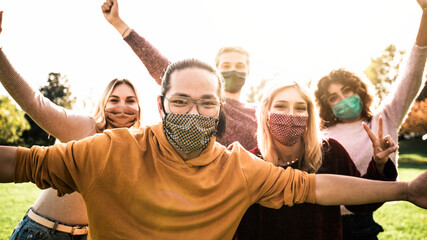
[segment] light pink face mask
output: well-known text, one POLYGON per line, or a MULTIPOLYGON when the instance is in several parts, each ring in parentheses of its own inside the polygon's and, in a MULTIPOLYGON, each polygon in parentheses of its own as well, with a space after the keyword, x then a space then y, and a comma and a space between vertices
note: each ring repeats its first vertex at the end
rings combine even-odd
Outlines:
POLYGON ((282 144, 286 146, 291 146, 298 142, 298 141, 302 136, 307 126, 308 116, 301 116, 284 114, 270 113, 269 116, 268 124, 270 132, 273 138, 282 144))
POLYGON ((105 109, 106 118, 107 124, 108 125, 114 128, 128 128, 134 125, 137 120, 138 110, 138 109, 128 106, 113 106, 115 107, 110 107, 105 109))

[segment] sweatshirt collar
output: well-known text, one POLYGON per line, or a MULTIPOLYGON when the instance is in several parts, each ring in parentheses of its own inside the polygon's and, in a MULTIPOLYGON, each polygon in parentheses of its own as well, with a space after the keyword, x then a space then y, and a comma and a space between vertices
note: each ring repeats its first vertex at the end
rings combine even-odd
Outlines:
POLYGON ((163 128, 163 123, 159 123, 150 127, 150 128, 154 134, 158 141, 158 145, 160 155, 164 157, 165 159, 184 164, 195 166, 203 166, 207 165, 222 155, 225 151, 225 147, 221 145, 216 142, 216 137, 213 137, 209 143, 206 147, 201 153, 198 157, 188 160, 184 161, 174 148, 168 141, 165 135, 163 128))

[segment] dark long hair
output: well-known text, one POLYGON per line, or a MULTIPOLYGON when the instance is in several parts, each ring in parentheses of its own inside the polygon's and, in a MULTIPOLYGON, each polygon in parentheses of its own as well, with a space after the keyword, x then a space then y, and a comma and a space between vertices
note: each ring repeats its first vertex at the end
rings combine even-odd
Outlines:
POLYGON ((373 100, 373 96, 369 92, 368 84, 366 83, 360 78, 353 73, 344 69, 332 70, 328 75, 323 77, 319 80, 317 84, 317 88, 315 92, 316 103, 319 109, 319 113, 321 120, 321 125, 324 127, 329 127, 334 125, 338 123, 339 119, 334 115, 332 109, 327 101, 328 89, 331 83, 338 83, 351 88, 354 93, 359 95, 363 103, 363 107, 361 113, 361 117, 369 122, 372 118, 372 112, 370 108, 372 104, 373 100))

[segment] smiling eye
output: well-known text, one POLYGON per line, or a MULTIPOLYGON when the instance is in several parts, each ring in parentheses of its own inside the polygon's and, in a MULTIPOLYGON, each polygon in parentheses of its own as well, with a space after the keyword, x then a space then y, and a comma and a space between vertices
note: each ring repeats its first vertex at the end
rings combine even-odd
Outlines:
POLYGON ((245 70, 246 68, 247 67, 243 64, 237 64, 236 66, 236 70, 245 70))
POLYGON ((342 90, 343 94, 347 94, 353 91, 352 90, 350 87, 346 87, 342 90))
POLYGON ((275 107, 273 108, 282 109, 283 109, 287 107, 285 104, 277 104, 273 106, 275 107))
POLYGON ((209 108, 216 107, 220 104, 215 100, 201 100, 200 102, 200 106, 204 108, 209 108))
POLYGON ((231 65, 227 63, 223 63, 225 64, 221 64, 220 68, 225 70, 230 69, 231 65))
POLYGON ((331 96, 327 98, 327 101, 330 103, 332 103, 336 101, 337 99, 337 97, 335 96, 331 96))
POLYGON ((176 106, 184 106, 188 105, 188 100, 184 99, 172 99, 171 98, 170 103, 176 106))
POLYGON ((303 106, 300 106, 296 108, 296 110, 301 111, 307 111, 307 107, 303 106))

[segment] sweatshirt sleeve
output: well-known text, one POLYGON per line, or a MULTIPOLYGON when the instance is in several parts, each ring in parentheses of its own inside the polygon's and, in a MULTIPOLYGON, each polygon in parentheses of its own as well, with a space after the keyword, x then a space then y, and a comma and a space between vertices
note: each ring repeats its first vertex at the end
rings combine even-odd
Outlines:
POLYGON ((419 93, 421 88, 423 85, 423 76, 427 55, 427 47, 420 47, 414 44, 405 64, 406 67, 393 85, 393 89, 381 109, 381 112, 391 120, 396 128, 399 128, 403 122, 414 100, 419 93))
MULTIPOLYGON (((331 173, 343 175, 347 175, 357 177, 361 177, 360 173, 349 155, 343 146, 334 139, 329 139, 329 144, 330 148, 329 151, 326 151, 324 157, 324 162, 322 168, 326 173, 331 173)), ((362 176, 363 178, 377 180, 391 181, 395 180, 397 176, 397 172, 395 166, 391 160, 388 161, 384 169, 384 174, 381 174, 377 169, 373 158, 370 163, 366 174, 362 176)), ((349 210, 355 213, 361 213, 372 212, 379 208, 384 203, 372 203, 374 204, 354 205, 346 205, 345 207, 349 210)))
MULTIPOLYGON (((369 164, 367 172, 363 177, 363 178, 376 180, 389 181, 395 181, 397 177, 397 171, 395 166, 393 162, 389 159, 386 164, 384 168, 384 173, 380 173, 377 169, 374 161, 372 158, 372 160, 369 164)), ((376 210, 384 204, 385 203, 374 203, 370 204, 348 206, 344 206, 349 210, 356 213, 363 213, 372 212, 376 210)))
POLYGON ((244 175, 247 181, 247 186, 251 197, 252 203, 258 203, 266 207, 278 209, 284 205, 293 206, 293 205, 306 202, 311 203, 315 203, 315 175, 311 174, 295 169, 290 168, 284 169, 262 160, 245 151, 246 152, 241 154, 241 163, 244 175))
POLYGON ((48 133, 54 136, 62 142, 67 142, 73 140, 77 140, 95 134, 95 123, 94 119, 87 115, 81 114, 75 111, 65 109, 65 108, 58 106, 45 97, 38 91, 34 90, 13 67, 2 50, 0 50, 0 81, 10 95, 29 116, 42 128, 48 133))
POLYGON ((162 55, 158 49, 157 49, 149 42, 144 38, 138 34, 133 30, 132 30, 130 34, 124 39, 143 63, 150 74, 154 79, 158 85, 160 85, 164 74, 170 62, 166 57, 162 55))
POLYGON ((50 147, 44 147, 34 146, 30 149, 26 148, 18 148, 15 167, 15 183, 28 182, 34 182, 39 188, 44 189, 51 187, 57 190, 59 196, 76 191, 84 195, 94 183, 105 167, 109 153, 106 149, 109 149, 112 141, 109 135, 105 134, 98 134, 80 141, 74 141, 67 143, 57 144, 50 147))

